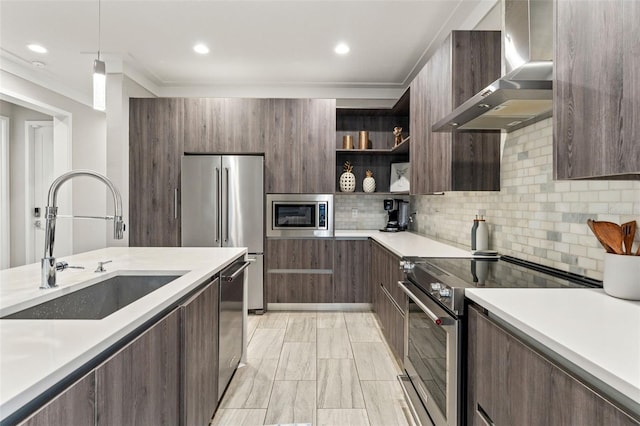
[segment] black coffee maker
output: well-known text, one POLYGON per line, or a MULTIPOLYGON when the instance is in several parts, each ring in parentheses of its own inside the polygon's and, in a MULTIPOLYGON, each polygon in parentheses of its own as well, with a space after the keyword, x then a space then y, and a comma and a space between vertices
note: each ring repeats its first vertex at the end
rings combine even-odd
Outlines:
POLYGON ((406 231, 408 224, 408 213, 409 203, 401 199, 384 199, 383 202, 385 211, 387 211, 388 217, 388 222, 384 228, 379 230, 383 232, 393 232, 406 231))

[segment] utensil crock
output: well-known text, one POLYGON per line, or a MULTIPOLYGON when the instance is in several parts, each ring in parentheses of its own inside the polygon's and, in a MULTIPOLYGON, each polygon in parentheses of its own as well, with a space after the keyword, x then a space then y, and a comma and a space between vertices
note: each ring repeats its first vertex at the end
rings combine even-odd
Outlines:
POLYGON ((605 253, 604 264, 603 288, 606 293, 614 297, 630 300, 640 301, 640 256, 620 255, 619 254, 605 253))

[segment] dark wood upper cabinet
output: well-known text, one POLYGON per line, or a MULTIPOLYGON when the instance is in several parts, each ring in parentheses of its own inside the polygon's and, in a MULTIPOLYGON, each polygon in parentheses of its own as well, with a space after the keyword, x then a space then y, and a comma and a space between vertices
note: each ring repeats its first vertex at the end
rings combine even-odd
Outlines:
POLYGON ((265 149, 265 144, 267 133, 266 121, 269 113, 269 103, 267 99, 219 98, 189 98, 185 100, 184 151, 190 153, 241 154, 263 153, 265 149))
POLYGON ((265 151, 265 185, 267 193, 334 193, 334 174, 325 165, 335 163, 335 152, 333 146, 335 127, 335 99, 273 99, 269 100, 270 111, 267 115, 268 139, 265 151))
POLYGON ((129 168, 130 209, 128 228, 131 246, 180 246, 180 193, 181 157, 184 153, 199 154, 265 154, 265 192, 270 193, 334 193, 335 133, 335 99, 245 99, 217 98, 134 98, 130 101, 129 144, 130 159, 129 168))
POLYGON ((179 202, 180 174, 180 160, 183 153, 184 100, 173 98, 141 98, 130 100, 129 149, 129 221, 127 228, 130 246, 181 246, 179 202))
POLYGON ((500 77, 501 51, 500 31, 453 31, 441 47, 430 59, 411 84, 410 117, 410 126, 412 130, 410 152, 412 171, 411 194, 426 194, 443 191, 499 190, 500 176, 500 132, 431 132, 432 125, 489 84, 500 77))
POLYGON ((578 0, 555 1, 555 23, 554 138, 554 169, 556 179, 618 178, 625 179, 640 179, 640 50, 640 5, 638 1, 578 0))

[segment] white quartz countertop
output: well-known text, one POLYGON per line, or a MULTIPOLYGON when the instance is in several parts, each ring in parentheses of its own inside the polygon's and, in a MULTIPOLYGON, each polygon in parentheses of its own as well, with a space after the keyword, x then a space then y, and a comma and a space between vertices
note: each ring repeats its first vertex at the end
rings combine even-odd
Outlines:
POLYGON ((87 363, 150 319, 170 307, 238 257, 246 253, 246 248, 144 248, 112 247, 57 259, 67 261, 69 265, 84 266, 86 269, 69 269, 57 273, 58 288, 40 291, 40 264, 33 264, 0 271, 0 317, 59 296, 120 273, 159 275, 183 275, 178 278, 101 320, 0 320, 0 421, 5 418, 87 363), (113 260, 104 266, 107 272, 95 273, 97 261, 113 260))
POLYGON ((487 309, 493 315, 503 320, 585 371, 631 399, 640 407, 640 302, 623 300, 609 296, 600 289, 466 289, 465 296, 487 309))
POLYGON ((472 257, 470 250, 464 250, 408 231, 391 233, 375 230, 336 230, 334 234, 336 238, 340 239, 359 238, 372 238, 399 257, 408 256, 433 257, 457 257, 468 258, 472 257))

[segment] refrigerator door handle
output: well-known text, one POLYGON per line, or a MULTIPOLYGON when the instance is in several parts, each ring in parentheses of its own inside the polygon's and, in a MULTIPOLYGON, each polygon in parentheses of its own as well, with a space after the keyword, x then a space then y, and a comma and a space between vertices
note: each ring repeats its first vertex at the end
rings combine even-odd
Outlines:
POLYGON ((227 210, 225 218, 225 230, 224 243, 228 242, 229 238, 229 217, 230 213, 229 196, 229 168, 225 166, 226 178, 226 188, 225 192, 226 202, 226 210, 227 210))
MULTIPOLYGON (((220 239, 220 218, 219 209, 215 209, 215 229, 214 234, 215 242, 218 243, 220 239)), ((214 187, 216 191, 216 197, 219 203, 220 181, 220 170, 217 166, 215 169, 216 176, 215 177, 214 187)))

